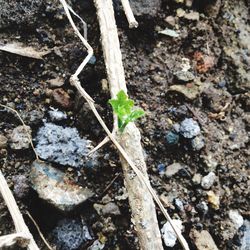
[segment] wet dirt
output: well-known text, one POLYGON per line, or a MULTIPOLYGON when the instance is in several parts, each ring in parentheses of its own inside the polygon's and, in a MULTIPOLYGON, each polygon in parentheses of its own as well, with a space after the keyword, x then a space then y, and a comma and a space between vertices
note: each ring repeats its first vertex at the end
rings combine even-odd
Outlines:
MULTIPOLYGON (((181 219, 184 227, 183 234, 192 249, 198 249, 191 232, 205 230, 211 235, 218 249, 240 249, 243 228, 236 230, 229 217, 229 210, 236 209, 245 220, 249 220, 249 169, 250 165, 249 150, 250 109, 249 44, 250 37, 249 18, 249 2, 224 0, 210 1, 193 1, 192 6, 183 1, 163 1, 156 1, 155 6, 146 5, 147 1, 136 1, 135 8, 145 3, 138 14, 139 28, 130 30, 120 5, 115 0, 116 16, 129 96, 135 100, 136 105, 144 109, 147 115, 137 122, 141 132, 151 184, 165 203, 172 218, 181 219), (193 118, 199 125, 206 145, 197 151, 193 150, 191 140, 180 135, 177 144, 168 144, 165 135, 186 118, 193 118), (176 71, 185 70, 182 66, 184 60, 194 77, 186 82, 180 81, 176 75, 176 71), (201 187, 201 179, 210 172, 215 173, 216 179, 209 191, 201 187), (170 86, 179 85, 191 91, 198 84, 195 97, 191 99, 180 91, 169 91, 170 86), (164 172, 172 163, 180 163, 183 167, 170 177, 164 172), (174 30, 179 34, 176 38, 157 33, 166 28, 174 30), (212 203, 210 190, 220 201, 218 207, 212 203)), ((75 36, 58 1, 35 1, 11 1, 1 1, 0 42, 6 44, 15 41, 21 42, 38 50, 47 49, 51 50, 42 61, 0 51, 0 103, 17 110, 26 124, 31 126, 33 139, 45 121, 51 122, 49 112, 52 107, 65 112, 68 118, 54 123, 63 126, 76 127, 81 137, 86 137, 96 145, 104 138, 105 134, 84 101, 69 83, 69 77, 76 69, 86 55, 86 50, 75 36), (52 94, 59 92, 67 97, 67 107, 52 94)), ((99 151, 99 165, 95 167, 83 167, 77 170, 69 166, 54 165, 67 174, 68 178, 83 186, 89 186, 95 195, 71 213, 63 214, 39 199, 37 195, 31 188, 22 196, 16 195, 17 202, 24 215, 27 210, 31 213, 52 246, 56 244, 53 232, 59 221, 66 218, 81 220, 88 226, 91 237, 77 249, 87 249, 97 239, 105 245, 105 249, 138 249, 137 239, 130 216, 130 210, 123 182, 123 178, 117 153, 112 144, 108 144, 99 151), (121 214, 103 214, 96 209, 96 204, 104 204, 115 203, 119 207, 121 214)), ((95 101, 98 110, 111 130, 112 127, 112 111, 107 102, 110 97, 105 84, 106 76, 100 41, 99 29, 93 2, 72 0, 70 4, 74 9, 88 24, 88 39, 94 50, 95 60, 87 64, 80 76, 82 85, 95 101)), ((8 139, 6 147, 0 147, 0 167, 6 178, 11 189, 15 189, 17 176, 22 175, 28 179, 32 162, 36 159, 32 149, 13 150, 10 146, 10 136, 14 128, 22 124, 12 112, 0 108, 0 134, 8 139)), ((0 199, 0 236, 14 231, 14 226, 4 202, 0 199)), ((24 216, 26 221, 41 249, 46 249, 29 217, 24 216)), ((157 209, 160 228, 166 222, 161 212, 157 209)), ((182 249, 178 243, 172 249, 182 249)), ((81 31, 83 31, 81 24, 76 20, 81 31)))

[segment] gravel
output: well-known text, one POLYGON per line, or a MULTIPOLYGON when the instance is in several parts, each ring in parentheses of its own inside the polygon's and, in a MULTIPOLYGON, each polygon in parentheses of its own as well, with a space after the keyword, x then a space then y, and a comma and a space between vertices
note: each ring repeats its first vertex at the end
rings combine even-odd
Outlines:
POLYGON ((190 139, 200 134, 201 131, 200 128, 199 124, 194 120, 191 118, 187 118, 183 120, 180 125, 180 132, 183 136, 184 137, 190 139))

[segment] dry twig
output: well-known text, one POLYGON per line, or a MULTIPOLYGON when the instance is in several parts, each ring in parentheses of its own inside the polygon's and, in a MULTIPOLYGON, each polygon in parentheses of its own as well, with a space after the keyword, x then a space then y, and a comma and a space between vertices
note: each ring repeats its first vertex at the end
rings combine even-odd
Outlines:
POLYGON ((54 250, 50 245, 46 239, 45 238, 38 225, 32 216, 27 210, 26 213, 35 226, 40 236, 44 243, 47 247, 49 250, 54 250))
POLYGON ((129 28, 136 28, 138 27, 138 23, 135 18, 131 9, 130 5, 129 0, 121 0, 123 8, 129 24, 129 28))
MULTIPOLYGON (((93 50, 86 40, 83 37, 78 30, 72 19, 65 0, 60 0, 65 10, 67 16, 74 30, 74 31, 86 47, 88 51, 88 55, 87 56, 77 70, 70 79, 71 84, 76 87, 79 92, 85 99, 89 105, 97 119, 107 134, 111 141, 112 141, 119 151, 124 160, 128 163, 136 174, 141 182, 140 181, 139 185, 145 185, 152 196, 156 202, 159 206, 162 212, 169 222, 176 234, 178 238, 184 249, 189 249, 188 245, 178 229, 174 225, 170 217, 159 199, 157 195, 151 186, 149 180, 142 173, 134 163, 129 156, 115 138, 106 125, 96 109, 93 100, 82 87, 78 78, 78 76, 93 54, 93 50)), ((118 61, 121 65, 115 67, 113 70, 124 71, 121 60, 121 55, 118 54, 118 61)), ((119 89, 119 86, 117 89, 111 88, 111 96, 115 96, 119 89)), ((125 86, 125 79, 123 79, 124 72, 121 77, 121 81, 116 82, 125 86)), ((136 177, 132 174, 131 170, 127 169, 129 178, 133 178, 136 177)), ((112 1, 105 1, 103 2, 110 4, 112 8, 111 10, 113 13, 112 1)), ((156 238, 150 238, 146 240, 153 242, 156 238)), ((104 10, 100 9, 100 6, 97 5, 99 11, 107 11, 106 9, 104 10)), ((145 225, 144 226, 142 220, 140 226, 142 229, 145 225)), ((116 27, 115 30, 111 29, 110 30, 117 33, 116 27)), ((117 39, 119 44, 118 36, 115 35, 115 39, 117 39)), ((158 244, 158 248, 153 249, 162 249, 158 244)), ((138 210, 142 209, 141 207, 137 207, 138 210)), ((135 135, 140 138, 139 134, 135 135)), ((131 124, 127 126, 135 126, 131 124)), ((152 225, 147 225, 148 228, 152 225)), ((152 209, 150 212, 153 213, 152 209)), ((137 130, 133 129, 135 131, 137 130)))

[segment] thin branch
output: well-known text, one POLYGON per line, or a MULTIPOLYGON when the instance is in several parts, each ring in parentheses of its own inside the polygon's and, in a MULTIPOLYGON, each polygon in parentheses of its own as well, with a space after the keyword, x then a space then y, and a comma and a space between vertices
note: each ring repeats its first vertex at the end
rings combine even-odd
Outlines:
POLYGON ((35 226, 40 236, 44 243, 47 247, 49 250, 54 250, 50 245, 46 239, 45 238, 38 225, 32 216, 27 210, 26 213, 35 226))
POLYGON ((30 250, 39 250, 39 249, 30 232, 28 228, 25 223, 21 213, 11 192, 5 179, 0 169, 0 191, 12 217, 17 233, 23 233, 29 241, 27 248, 30 250))
POLYGON ((136 28, 138 27, 138 23, 135 18, 131 8, 130 5, 129 0, 121 0, 122 5, 126 16, 129 24, 129 28, 136 28))

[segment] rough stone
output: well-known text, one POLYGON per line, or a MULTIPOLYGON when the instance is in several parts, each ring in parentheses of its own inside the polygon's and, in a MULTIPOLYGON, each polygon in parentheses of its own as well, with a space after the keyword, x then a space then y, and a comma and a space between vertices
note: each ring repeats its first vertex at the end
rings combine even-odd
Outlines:
POLYGON ((30 144, 31 132, 31 128, 28 126, 19 126, 15 128, 10 135, 10 146, 11 148, 16 150, 25 149, 29 148, 30 144))
POLYGON ((200 231, 200 232, 196 230, 192 230, 190 233, 190 238, 193 239, 195 245, 197 249, 198 250, 218 250, 218 249, 212 237, 208 231, 204 230, 200 231))
POLYGON ((195 77, 193 73, 189 71, 185 71, 181 70, 174 73, 174 74, 177 79, 182 82, 188 82, 192 81, 195 77))
POLYGON ((206 189, 210 189, 214 183, 216 179, 216 175, 212 172, 210 172, 210 173, 202 178, 201 183, 202 188, 206 189))
POLYGON ((197 173, 197 174, 194 175, 192 179, 192 180, 195 185, 199 185, 201 183, 202 175, 197 173))
MULTIPOLYGON (((165 245, 168 247, 174 247, 176 243, 177 237, 169 222, 165 223, 161 230, 161 231, 165 245)), ((177 228, 181 231, 183 227, 182 225, 182 221, 181 220, 173 219, 172 222, 176 227, 177 228)))
MULTIPOLYGON (((64 128, 60 126, 50 123, 45 123, 45 125, 39 129, 36 138, 37 144, 36 148, 37 152, 41 158, 49 161, 58 163, 62 165, 68 165, 72 167, 81 167, 89 164, 84 159, 92 147, 90 141, 85 139, 81 139, 76 128, 72 128, 68 127, 64 128)), ((93 155, 91 162, 93 166, 97 166, 97 162, 95 161, 96 155, 93 155)))
POLYGON ((191 145, 193 149, 193 150, 198 151, 202 149, 205 145, 205 139, 204 137, 199 135, 199 136, 194 137, 191 141, 191 145))
POLYGON ((33 189, 36 190, 40 198, 59 209, 66 212, 72 210, 76 207, 84 202, 89 198, 93 196, 93 192, 89 189, 78 185, 67 179, 67 178, 63 172, 51 166, 51 165, 35 161, 32 165, 30 175, 30 179, 33 189))
POLYGON ((198 12, 189 12, 191 13, 186 13, 184 16, 185 19, 195 21, 199 21, 199 17, 200 17, 198 12))
POLYGON ((61 77, 56 77, 58 78, 51 79, 47 81, 49 84, 51 88, 56 88, 60 87, 64 85, 64 79, 61 77))
POLYGON ((176 133, 172 131, 169 131, 166 135, 165 137, 167 144, 172 145, 174 145, 178 143, 179 141, 179 135, 176 133))
POLYGON ((220 203, 220 199, 219 195, 215 194, 213 191, 209 191, 207 192, 208 200, 208 201, 214 209, 217 209, 215 210, 219 209, 220 203))
POLYGON ((61 88, 57 88, 53 90, 52 95, 53 98, 55 102, 63 108, 67 109, 71 107, 72 103, 70 99, 70 97, 67 92, 66 92, 61 88))
POLYGON ((200 95, 201 90, 200 86, 197 85, 192 83, 193 84, 179 85, 174 85, 170 86, 169 90, 167 91, 172 91, 177 92, 183 95, 187 98, 191 100, 193 100, 198 97, 199 93, 200 95))
POLYGON ((110 202, 106 204, 102 207, 102 214, 105 215, 120 215, 121 213, 119 208, 115 203, 111 202, 110 202))
POLYGON ((86 224, 83 224, 80 220, 76 219, 64 219, 59 221, 56 227, 54 228, 53 233, 53 234, 56 246, 57 245, 58 249, 65 250, 75 250, 80 248, 82 244, 88 241, 88 240, 92 240, 92 238, 89 232, 89 230, 86 224))
POLYGON ((198 123, 194 120, 191 118, 186 118, 185 120, 181 122, 180 127, 180 132, 183 136, 183 137, 191 139, 192 138, 200 134, 200 127, 198 123))
POLYGON ((165 174, 167 177, 171 177, 176 174, 182 169, 185 167, 183 164, 179 163, 174 163, 168 166, 167 167, 165 173, 165 174))
POLYGON ((229 217, 230 219, 233 223, 237 231, 242 225, 243 225, 244 221, 243 217, 241 216, 237 210, 230 210, 229 213, 229 217))
POLYGON ((0 149, 6 148, 7 146, 8 139, 3 135, 0 134, 0 149))

